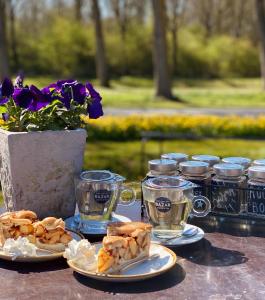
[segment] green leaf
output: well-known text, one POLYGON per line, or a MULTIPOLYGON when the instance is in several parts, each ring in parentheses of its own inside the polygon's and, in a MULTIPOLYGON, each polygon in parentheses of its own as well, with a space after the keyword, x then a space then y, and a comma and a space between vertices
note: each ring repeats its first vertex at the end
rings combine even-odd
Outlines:
POLYGON ((7 112, 7 108, 4 106, 0 106, 0 114, 7 112))

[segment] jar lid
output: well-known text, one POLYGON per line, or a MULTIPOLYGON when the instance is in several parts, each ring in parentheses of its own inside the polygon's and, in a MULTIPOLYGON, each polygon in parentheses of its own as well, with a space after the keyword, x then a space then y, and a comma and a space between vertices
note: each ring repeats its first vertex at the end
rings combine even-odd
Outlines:
POLYGON ((182 189, 190 187, 194 186, 193 185, 192 183, 179 177, 169 176, 161 176, 159 177, 151 178, 146 181, 145 182, 144 184, 149 187, 151 188, 160 189, 172 189, 170 188, 177 189, 182 189))
POLYGON ((209 163, 210 168, 211 167, 215 164, 219 163, 220 161, 220 157, 211 155, 195 155, 191 157, 193 158, 192 159, 196 161, 201 161, 209 163))
POLYGON ((184 162, 181 162, 179 165, 180 170, 185 176, 185 174, 196 175, 201 175, 207 173, 209 170, 209 163, 201 161, 188 161, 184 162))
POLYGON ((188 155, 187 154, 179 153, 165 153, 167 154, 162 154, 161 157, 163 159, 167 159, 174 160, 178 163, 185 161, 189 160, 188 159, 188 155))
POLYGON ((163 159, 153 159, 155 160, 151 160, 148 162, 149 168, 150 169, 148 170, 157 172, 166 173, 176 171, 177 166, 177 162, 175 160, 163 159))
POLYGON ((249 179, 250 178, 265 179, 265 166, 251 166, 253 167, 249 167, 248 172, 249 179))
POLYGON ((85 171, 80 174, 80 178, 83 180, 91 182, 92 181, 107 181, 112 180, 115 176, 116 175, 110 172, 111 171, 103 170, 91 170, 89 171, 85 171))
POLYGON ((248 158, 240 157, 225 157, 227 158, 223 158, 222 161, 223 162, 225 163, 236 164, 242 165, 245 169, 248 168, 251 162, 252 161, 248 158))
POLYGON ((237 177, 242 176, 244 172, 244 168, 243 166, 239 164, 221 163, 213 166, 213 168, 217 176, 218 176, 237 177))
POLYGON ((265 159, 257 159, 259 160, 254 160, 253 163, 254 166, 265 166, 265 159))

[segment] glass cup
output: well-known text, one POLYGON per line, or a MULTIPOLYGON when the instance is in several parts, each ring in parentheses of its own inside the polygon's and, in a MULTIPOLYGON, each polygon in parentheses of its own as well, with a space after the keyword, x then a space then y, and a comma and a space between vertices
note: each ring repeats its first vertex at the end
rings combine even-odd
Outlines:
POLYGON ((119 175, 106 170, 92 170, 82 172, 80 176, 75 179, 76 200, 80 214, 80 221, 82 225, 91 228, 105 228, 107 224, 112 218, 112 214, 116 209, 118 203, 125 205, 130 205, 135 201, 136 195, 135 190, 124 185, 125 178, 119 175))
POLYGON ((205 196, 194 196, 193 190, 197 185, 178 177, 166 176, 161 177, 152 178, 142 183, 143 195, 144 202, 149 220, 153 227, 153 233, 157 238, 166 239, 181 236, 190 214, 197 217, 204 217, 210 212, 211 206, 210 202, 205 196))

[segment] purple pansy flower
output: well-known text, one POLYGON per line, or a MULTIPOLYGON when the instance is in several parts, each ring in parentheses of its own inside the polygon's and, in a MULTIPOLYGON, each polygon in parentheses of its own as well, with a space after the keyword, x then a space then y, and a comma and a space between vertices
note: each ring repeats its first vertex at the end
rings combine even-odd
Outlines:
POLYGON ((26 88, 16 88, 13 95, 14 102, 15 102, 17 106, 27 109, 32 102, 33 101, 33 97, 32 93, 29 88, 25 87, 26 88))
POLYGON ((2 83, 0 87, 0 105, 5 104, 8 100, 8 98, 12 95, 14 91, 14 87, 10 79, 6 78, 5 78, 2 83))
POLYGON ((84 85, 73 80, 64 80, 56 82, 58 83, 56 84, 61 87, 61 94, 62 98, 59 98, 64 104, 67 109, 70 109, 70 103, 72 99, 76 102, 81 105, 84 104, 87 95, 86 88, 84 85))
POLYGON ((50 95, 42 93, 36 86, 32 85, 30 86, 30 90, 33 96, 33 99, 30 105, 29 104, 29 109, 32 111, 37 111, 51 103, 52 99, 50 95))
POLYGON ((16 88, 13 97, 16 104, 18 106, 22 108, 28 109, 32 111, 37 111, 46 106, 51 102, 51 98, 48 94, 43 94, 38 88, 33 85, 31 85, 29 89, 28 87, 22 88, 16 88))
POLYGON ((96 119, 104 115, 102 107, 101 102, 102 97, 100 95, 93 87, 91 83, 86 83, 86 87, 88 91, 91 98, 92 98, 92 102, 88 107, 88 113, 90 118, 92 119, 96 119))

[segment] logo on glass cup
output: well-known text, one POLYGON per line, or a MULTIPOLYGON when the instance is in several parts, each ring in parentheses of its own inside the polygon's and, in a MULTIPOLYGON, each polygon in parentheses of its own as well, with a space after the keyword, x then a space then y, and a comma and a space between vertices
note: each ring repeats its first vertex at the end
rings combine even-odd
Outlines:
POLYGON ((206 206, 208 205, 206 205, 207 201, 206 203, 207 198, 203 196, 195 196, 193 199, 193 206, 196 211, 202 211, 206 210, 206 206))
POLYGON ((111 197, 111 191, 105 190, 99 190, 94 193, 94 200, 99 203, 103 203, 103 204, 109 201, 111 197))
POLYGON ((155 202, 156 209, 160 212, 167 212, 171 210, 171 203, 170 199, 169 199, 165 197, 160 197, 156 199, 155 202))

